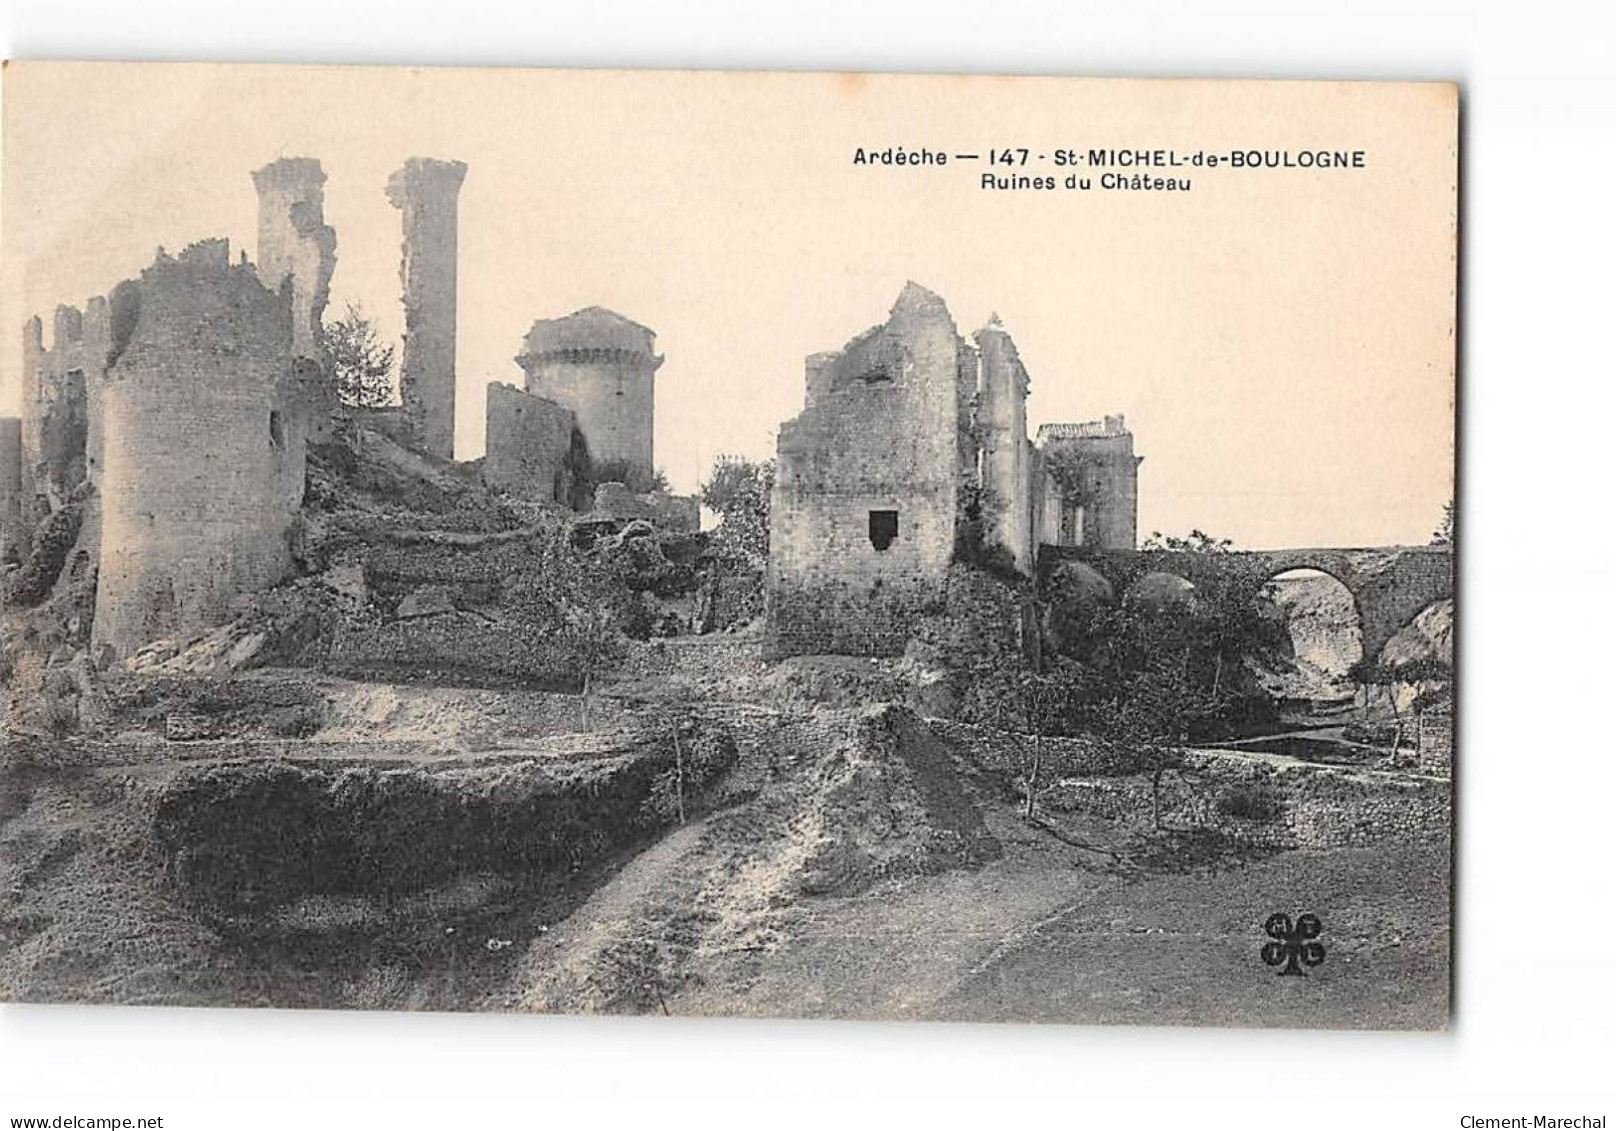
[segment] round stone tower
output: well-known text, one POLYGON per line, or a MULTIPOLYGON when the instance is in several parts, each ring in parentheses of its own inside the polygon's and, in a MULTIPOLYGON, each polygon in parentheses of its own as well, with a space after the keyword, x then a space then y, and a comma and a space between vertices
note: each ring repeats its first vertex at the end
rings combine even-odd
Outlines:
POLYGON ((291 385, 291 313, 280 296, 263 286, 251 266, 229 264, 229 246, 222 240, 195 245, 176 258, 163 256, 136 281, 120 285, 111 296, 111 351, 101 399, 104 418, 102 493, 103 533, 93 637, 124 656, 154 638, 182 638, 226 619, 240 595, 276 583, 289 569, 289 530, 303 490, 303 424, 291 385))
POLYGON ((664 359, 655 353, 655 332, 605 308, 590 307, 558 319, 536 321, 524 340, 525 351, 515 359, 526 374, 526 391, 570 407, 594 462, 623 461, 648 475, 654 471, 654 374, 664 359))

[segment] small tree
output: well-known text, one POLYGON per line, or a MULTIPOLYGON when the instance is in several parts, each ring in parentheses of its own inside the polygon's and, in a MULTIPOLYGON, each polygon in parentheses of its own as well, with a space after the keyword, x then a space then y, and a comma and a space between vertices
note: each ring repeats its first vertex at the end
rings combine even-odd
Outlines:
POLYGON ((325 340, 331 363, 337 396, 345 404, 358 407, 378 407, 392 403, 394 347, 382 343, 373 323, 359 304, 348 303, 343 317, 325 326, 325 340))
POLYGON ((591 699, 598 677, 620 660, 627 648, 617 612, 621 581, 610 565, 572 546, 566 528, 559 528, 541 542, 531 564, 507 591, 508 599, 537 633, 547 634, 556 644, 581 679, 580 717, 582 729, 589 730, 591 699))
POLYGON ((702 503, 720 516, 718 536, 721 541, 745 555, 758 560, 766 559, 769 548, 770 499, 776 472, 775 460, 756 462, 738 456, 724 455, 717 458, 708 477, 700 489, 702 503))
POLYGON ((987 705, 986 716, 997 728, 1016 739, 1015 758, 1024 819, 1032 823, 1037 816, 1038 798, 1053 785, 1047 739, 1072 733, 1072 721, 1085 694, 1090 675, 1081 665, 1065 659, 1057 659, 1046 668, 1022 662, 978 670, 987 705))
POLYGON ((1438 526, 1431 536, 1430 542, 1431 546, 1452 546, 1454 541, 1455 525, 1455 501, 1451 499, 1444 504, 1442 517, 1438 526))
POLYGON ((1445 683, 1452 680, 1452 666, 1431 656, 1391 663, 1360 660, 1349 669, 1349 674, 1365 691, 1365 702, 1367 711, 1369 689, 1380 688, 1393 714, 1393 736, 1388 753, 1395 759, 1401 747, 1405 726, 1403 716, 1397 702, 1397 685, 1416 685, 1424 683, 1445 683))
POLYGON ((1167 773, 1176 772, 1184 779, 1184 749, 1193 723, 1217 709, 1187 678, 1181 664, 1158 660, 1135 672, 1121 693, 1096 705, 1091 714, 1095 733, 1115 750, 1123 763, 1131 761, 1151 777, 1153 825, 1162 828, 1162 788, 1167 773))

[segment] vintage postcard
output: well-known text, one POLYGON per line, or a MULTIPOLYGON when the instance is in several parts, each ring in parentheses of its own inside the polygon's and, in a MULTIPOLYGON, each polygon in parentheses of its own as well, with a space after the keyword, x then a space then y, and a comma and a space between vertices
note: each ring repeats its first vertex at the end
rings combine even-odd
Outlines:
POLYGON ((0 469, 4 753, 0 765, 0 999, 44 1002, 1399 1029, 1445 1027, 1450 995, 1458 89, 1453 84, 13 62, 5 68, 0 469))

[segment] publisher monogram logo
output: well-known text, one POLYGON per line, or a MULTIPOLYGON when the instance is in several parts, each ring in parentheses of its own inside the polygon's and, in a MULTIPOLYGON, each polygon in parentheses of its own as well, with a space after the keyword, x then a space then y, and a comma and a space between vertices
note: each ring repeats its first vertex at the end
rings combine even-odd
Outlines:
POLYGON ((1265 922, 1264 931, 1273 940, 1262 946, 1261 957, 1266 965, 1284 967, 1277 972, 1281 975, 1305 975, 1304 966, 1317 966, 1324 961, 1325 950, 1322 944, 1315 941, 1322 932, 1322 922, 1316 915, 1309 913, 1300 914, 1293 925, 1290 916, 1284 913, 1274 913, 1265 922))

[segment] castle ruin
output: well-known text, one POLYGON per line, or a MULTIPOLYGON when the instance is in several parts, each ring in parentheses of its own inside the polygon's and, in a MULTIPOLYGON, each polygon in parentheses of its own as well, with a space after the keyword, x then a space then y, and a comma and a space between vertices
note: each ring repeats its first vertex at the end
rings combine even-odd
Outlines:
MULTIPOLYGON (((336 263, 336 233, 324 220, 325 171, 313 158, 286 157, 251 174, 258 199, 257 262, 232 262, 226 240, 203 240, 173 257, 159 249, 151 267, 83 307, 58 307, 48 349, 39 317, 24 327, 22 414, 0 420, 0 555, 8 569, 7 598, 37 604, 70 582, 94 599, 81 631, 98 652, 125 657, 155 639, 192 637, 240 611, 243 596, 275 584, 291 573, 309 446, 327 441, 338 415, 441 461, 454 458, 457 202, 465 164, 412 156, 389 180, 385 195, 403 213, 401 275, 405 321, 399 407, 339 407, 323 320, 336 263)), ((594 306, 563 318, 533 323, 518 361, 526 371, 523 387, 491 383, 482 478, 496 489, 621 522, 643 517, 667 529, 696 529, 696 501, 598 480, 608 462, 650 479, 653 473, 655 333, 619 315, 594 306)))
POLYGON ((826 652, 881 656, 902 653, 918 619, 940 608, 950 565, 998 552, 1020 573, 1031 573, 1041 543, 1132 549, 1134 545, 1137 459, 1121 416, 1097 425, 1059 425, 1028 441, 1025 404, 1031 383, 1013 341, 996 316, 969 341, 960 335, 942 298, 911 281, 904 287, 886 322, 854 338, 840 351, 807 358, 805 410, 781 427, 771 512, 768 593, 769 651, 776 656, 826 652))

